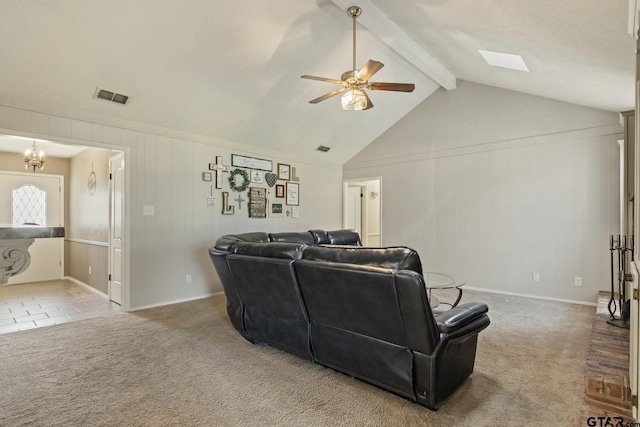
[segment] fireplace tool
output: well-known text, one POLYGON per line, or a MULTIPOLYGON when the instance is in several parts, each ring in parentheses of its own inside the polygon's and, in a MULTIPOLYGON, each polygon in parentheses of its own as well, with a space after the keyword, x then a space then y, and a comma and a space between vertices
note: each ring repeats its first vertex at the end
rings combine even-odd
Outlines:
POLYGON ((625 284, 627 279, 626 268, 626 252, 630 251, 633 258, 633 254, 634 238, 632 234, 627 240, 627 236, 618 235, 616 240, 611 234, 609 238, 610 250, 611 272, 611 295, 608 306, 610 317, 607 321, 610 325, 623 328, 629 328, 629 302, 626 298, 626 288, 625 284), (617 268, 617 280, 615 280, 614 267, 615 264, 614 253, 617 252, 618 265, 617 268), (616 305, 615 294, 615 284, 617 281, 618 300, 616 305), (616 311, 619 311, 619 317, 615 316, 616 311), (627 246, 628 241, 631 246, 627 246))

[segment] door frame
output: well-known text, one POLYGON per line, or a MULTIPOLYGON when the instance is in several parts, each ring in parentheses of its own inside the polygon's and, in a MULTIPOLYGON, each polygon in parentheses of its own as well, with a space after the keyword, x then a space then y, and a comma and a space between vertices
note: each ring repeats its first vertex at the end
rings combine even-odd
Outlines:
MULTIPOLYGON (((353 178, 347 179, 343 179, 342 216, 342 226, 345 227, 346 221, 346 203, 348 195, 348 188, 351 186, 364 186, 366 181, 378 181, 379 185, 379 190, 378 194, 379 202, 379 246, 383 246, 383 183, 382 176, 375 176, 373 177, 353 178)), ((365 245, 369 236, 367 236, 368 231, 367 222, 369 215, 367 203, 362 203, 362 234, 361 239, 365 245)), ((368 197, 367 193, 364 198, 368 197)))
MULTIPOLYGON (((125 226, 123 235, 125 252, 123 270, 123 293, 122 298, 121 311, 130 311, 130 301, 131 251, 130 247, 131 243, 131 175, 130 167, 125 169, 124 178, 124 216, 125 226)), ((13 129, 0 128, 0 134, 10 136, 15 136, 30 139, 42 139, 48 142, 112 150, 116 152, 122 152, 124 157, 125 165, 131 165, 135 164, 131 147, 124 145, 111 144, 86 140, 76 139, 44 134, 37 134, 30 132, 24 132, 13 129)))

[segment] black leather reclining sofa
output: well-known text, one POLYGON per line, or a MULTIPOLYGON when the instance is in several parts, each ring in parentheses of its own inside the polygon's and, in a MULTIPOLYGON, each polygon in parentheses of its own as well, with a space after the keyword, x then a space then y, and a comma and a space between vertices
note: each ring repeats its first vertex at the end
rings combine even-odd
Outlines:
POLYGON ((478 334, 490 324, 487 305, 480 303, 465 303, 434 317, 427 298, 420 259, 416 251, 405 247, 371 248, 362 246, 358 233, 350 230, 327 231, 313 230, 307 232, 268 233, 260 232, 221 236, 209 251, 227 298, 227 309, 232 325, 251 343, 265 343, 389 390, 435 410, 437 405, 454 392, 473 371, 478 334))

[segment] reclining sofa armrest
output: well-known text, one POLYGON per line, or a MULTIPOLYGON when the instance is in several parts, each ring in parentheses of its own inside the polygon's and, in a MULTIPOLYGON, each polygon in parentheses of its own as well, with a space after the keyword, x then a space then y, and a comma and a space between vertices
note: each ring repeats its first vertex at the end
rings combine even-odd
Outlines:
POLYGON ((437 314, 436 320, 440 331, 446 333, 451 333, 467 325, 484 316, 488 311, 488 307, 486 304, 478 302, 472 302, 468 303, 462 304, 438 315, 437 314))

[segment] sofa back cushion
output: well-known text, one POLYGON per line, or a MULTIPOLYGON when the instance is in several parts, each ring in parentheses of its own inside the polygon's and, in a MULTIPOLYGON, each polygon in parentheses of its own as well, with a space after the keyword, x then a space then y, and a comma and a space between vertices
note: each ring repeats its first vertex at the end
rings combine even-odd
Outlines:
POLYGON ((410 270, 422 274, 422 268, 420 259, 417 252, 410 248, 402 247, 373 248, 358 246, 328 245, 319 245, 306 248, 303 255, 303 259, 309 260, 361 265, 398 270, 410 270))
POLYGON ((358 232, 354 230, 335 230, 333 231, 327 231, 327 237, 329 241, 329 244, 336 245, 349 245, 362 246, 362 244, 358 232))
POLYGON ((234 244, 238 242, 268 242, 270 241, 268 233, 263 232, 251 232, 247 233, 237 234, 224 235, 218 238, 214 248, 225 251, 229 251, 234 244))
POLYGON ((296 257, 296 249, 292 249, 291 245, 299 247, 304 245, 287 243, 245 243, 234 244, 234 253, 228 254, 226 259, 238 293, 244 305, 244 322, 247 332, 252 338, 269 344, 308 359, 312 359, 308 335, 308 317, 301 301, 296 277, 293 271, 293 265, 296 261, 292 258, 296 257), (271 253, 275 257, 258 256, 253 252, 279 245, 286 245, 290 248, 281 248, 271 253))
POLYGON ((309 232, 282 232, 278 233, 269 233, 270 240, 273 242, 282 242, 303 243, 309 245, 315 244, 313 235, 309 232))
POLYGON ((315 245, 316 244, 329 244, 330 242, 329 238, 326 231, 324 230, 309 230, 309 232, 313 237, 315 245))
POLYGON ((253 256, 274 258, 293 259, 291 260, 301 259, 303 252, 307 246, 301 243, 271 242, 237 242, 232 246, 231 251, 233 254, 253 256))
POLYGON ((311 323, 311 340, 316 360, 320 363, 374 383, 383 384, 396 392, 408 397, 413 398, 412 378, 413 360, 403 321, 406 315, 399 304, 395 282, 395 270, 366 266, 307 260, 302 259, 294 263, 302 295, 311 323))

